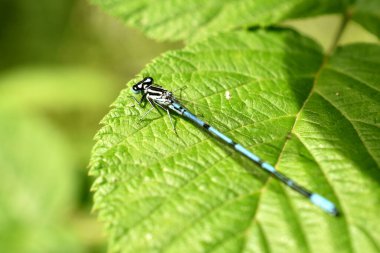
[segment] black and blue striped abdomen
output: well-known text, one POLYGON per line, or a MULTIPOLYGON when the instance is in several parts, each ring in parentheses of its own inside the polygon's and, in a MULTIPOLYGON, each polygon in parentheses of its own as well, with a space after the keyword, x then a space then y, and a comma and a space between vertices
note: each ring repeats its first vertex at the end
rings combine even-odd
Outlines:
POLYGON ((240 144, 235 142, 230 138, 222 133, 218 130, 200 119, 190 112, 177 102, 173 102, 169 107, 171 109, 181 115, 182 115, 217 138, 221 141, 229 145, 235 150, 249 159, 269 173, 274 177, 302 195, 308 198, 314 204, 318 206, 327 212, 333 215, 338 215, 338 211, 334 204, 319 194, 313 193, 301 186, 278 171, 274 167, 268 163, 263 161, 256 155, 251 152, 240 144))

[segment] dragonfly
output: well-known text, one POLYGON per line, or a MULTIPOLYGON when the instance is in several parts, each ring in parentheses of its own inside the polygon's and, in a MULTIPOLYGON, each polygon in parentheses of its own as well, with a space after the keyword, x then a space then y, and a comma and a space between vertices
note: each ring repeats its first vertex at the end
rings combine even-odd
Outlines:
POLYGON ((196 116, 180 103, 173 94, 173 93, 154 83, 153 77, 146 77, 132 86, 132 92, 136 94, 143 94, 139 102, 133 97, 140 105, 144 100, 150 103, 151 107, 147 112, 143 114, 141 118, 143 118, 155 108, 158 110, 156 105, 167 112, 173 129, 175 129, 170 112, 174 112, 181 116, 186 118, 196 125, 233 149, 250 160, 273 177, 308 199, 313 204, 333 216, 338 216, 339 212, 334 203, 321 195, 311 191, 305 188, 279 171, 273 166, 267 162, 266 162, 243 146, 221 132, 214 127, 208 124, 196 116))

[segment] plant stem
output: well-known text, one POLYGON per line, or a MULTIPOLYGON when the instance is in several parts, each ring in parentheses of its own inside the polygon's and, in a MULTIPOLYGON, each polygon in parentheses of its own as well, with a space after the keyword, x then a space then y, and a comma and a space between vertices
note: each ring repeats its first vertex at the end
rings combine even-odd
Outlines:
POLYGON ((333 53, 343 34, 347 25, 350 20, 352 15, 350 11, 348 10, 343 14, 342 19, 339 28, 332 44, 327 54, 329 56, 333 53))

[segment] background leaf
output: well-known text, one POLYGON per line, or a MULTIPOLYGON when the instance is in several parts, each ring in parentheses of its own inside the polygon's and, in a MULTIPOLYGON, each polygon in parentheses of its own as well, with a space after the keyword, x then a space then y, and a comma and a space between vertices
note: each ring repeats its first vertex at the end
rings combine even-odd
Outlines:
POLYGON ((21 113, 0 108, 0 116, 1 120, 0 129, 0 243, 0 249, 5 252, 82 252, 81 244, 72 232, 72 228, 64 222, 75 203, 75 196, 78 190, 78 182, 75 177, 75 168, 70 156, 69 146, 63 135, 53 127, 45 120, 21 113))
POLYGON ((35 67, 31 68, 22 68, 7 72, 2 75, 0 79, 0 106, 10 108, 27 108, 31 110, 70 111, 68 110, 94 110, 110 101, 112 96, 115 92, 113 87, 109 87, 109 83, 114 81, 110 76, 98 70, 84 67, 35 67), (88 90, 92 90, 85 96, 81 95, 88 90))
POLYGON ((59 52, 60 48, 67 37, 67 25, 72 9, 73 0, 57 0, 53 2, 48 0, 41 0, 38 5, 26 0, 18 0, 14 1, 0 1, 0 15, 2 27, 0 30, 0 45, 1 51, 0 70, 6 67, 17 65, 21 62, 24 64, 40 63, 53 60, 59 52))
POLYGON ((284 20, 308 16, 313 16, 327 13, 342 12, 350 0, 346 1, 314 0, 305 1, 293 0, 284 1, 280 0, 273 0, 269 1, 265 0, 256 1, 244 0, 235 1, 227 0, 213 0, 205 1, 201 0, 191 1, 179 1, 173 0, 167 1, 145 0, 135 0, 131 1, 117 0, 91 0, 95 3, 100 6, 105 10, 120 18, 128 24, 138 28, 143 31, 149 36, 158 40, 170 40, 193 39, 213 32, 230 30, 237 27, 260 26, 267 26, 272 25, 284 20))
POLYGON ((371 70, 380 68, 380 47, 376 45, 358 44, 339 48, 331 59, 325 59, 319 46, 312 41, 289 30, 257 31, 225 33, 194 44, 182 50, 168 53, 159 58, 146 68, 137 79, 131 81, 115 102, 111 111, 103 121, 104 126, 97 134, 97 143, 93 151, 91 173, 97 177, 93 188, 95 192, 95 207, 108 228, 111 250, 126 252, 160 251, 167 252, 378 252, 380 237, 380 186, 379 160, 380 120, 380 74, 371 70), (178 135, 173 134, 169 119, 165 114, 153 113, 139 123, 139 117, 147 108, 135 107, 129 95, 129 87, 143 76, 154 76, 157 83, 177 92, 189 109, 274 165, 280 170, 309 188, 326 196, 335 202, 343 213, 343 217, 335 218, 327 215, 241 157, 219 143, 184 119, 174 116, 178 135), (231 99, 226 98, 225 91, 230 91, 231 99))
POLYGON ((380 1, 378 0, 357 0, 357 2, 353 9, 353 11, 352 18, 370 32, 377 36, 379 39, 380 37, 380 1))
MULTIPOLYGON (((105 105, 109 103, 115 89, 108 86, 113 79, 100 71, 82 67, 71 68, 67 67, 43 67, 26 67, 5 72, 0 76, 0 215, 0 252, 79 252, 96 251, 95 246, 91 249, 78 231, 82 225, 79 221, 84 222, 78 207, 83 191, 88 191, 82 180, 87 178, 86 164, 88 160, 88 153, 92 145, 91 136, 95 129, 94 125, 99 120, 98 111, 103 111, 105 105), (63 120, 68 114, 71 122, 63 120)), ((86 231, 86 235, 99 240, 95 235, 100 229, 89 222, 87 226, 92 225, 91 232, 86 231)), ((88 207, 84 212, 89 212, 88 207)))

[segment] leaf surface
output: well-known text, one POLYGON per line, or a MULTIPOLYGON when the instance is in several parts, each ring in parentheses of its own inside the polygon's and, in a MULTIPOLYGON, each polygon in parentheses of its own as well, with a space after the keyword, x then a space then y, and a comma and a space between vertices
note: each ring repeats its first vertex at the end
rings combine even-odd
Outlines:
POLYGON ((138 78, 131 80, 115 102, 111 111, 103 120, 103 126, 96 136, 97 143, 93 151, 91 172, 96 178, 93 188, 95 192, 95 206, 109 233, 110 249, 114 252, 370 252, 378 252, 380 248, 380 170, 380 73, 374 70, 380 67, 380 46, 368 44, 357 44, 339 48, 330 59, 324 59, 321 48, 311 40, 289 30, 259 30, 250 32, 242 31, 225 33, 191 45, 182 50, 167 53, 146 67, 138 78), (178 135, 174 134, 166 113, 153 111, 142 122, 138 119, 150 107, 137 107, 130 97, 130 87, 144 76, 152 76, 156 82, 175 93, 191 111, 273 165, 279 170, 308 188, 327 197, 337 204, 343 215, 337 219, 327 215, 300 196, 263 172, 253 164, 179 116, 173 115, 178 135))
POLYGON ((141 30, 149 36, 159 40, 174 40, 191 39, 215 32, 231 30, 238 27, 259 26, 267 26, 272 25, 284 20, 327 13, 342 12, 347 1, 313 0, 306 1, 298 0, 260 0, 256 1, 246 0, 210 0, 206 1, 200 0, 184 1, 176 0, 91 0, 113 15, 119 17, 128 24, 141 30))

